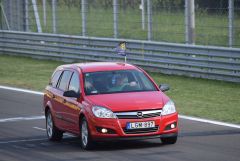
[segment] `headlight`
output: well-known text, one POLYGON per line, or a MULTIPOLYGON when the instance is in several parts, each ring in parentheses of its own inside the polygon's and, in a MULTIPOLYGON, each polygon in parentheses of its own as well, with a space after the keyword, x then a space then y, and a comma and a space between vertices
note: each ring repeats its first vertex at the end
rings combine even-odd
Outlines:
POLYGON ((173 101, 171 101, 171 100, 167 102, 164 106, 162 110, 162 115, 168 115, 176 112, 176 109, 174 104, 173 101))
POLYGON ((101 118, 116 118, 116 115, 110 110, 106 108, 98 106, 93 106, 92 111, 95 116, 101 118))

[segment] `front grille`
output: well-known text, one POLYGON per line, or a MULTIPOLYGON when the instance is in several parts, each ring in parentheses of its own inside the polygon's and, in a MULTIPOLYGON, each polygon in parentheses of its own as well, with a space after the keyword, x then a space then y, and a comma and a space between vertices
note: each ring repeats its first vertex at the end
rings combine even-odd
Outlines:
POLYGON ((118 118, 121 119, 136 119, 149 118, 161 116, 161 114, 162 110, 151 110, 147 111, 142 111, 126 112, 121 112, 115 113, 118 118))
POLYGON ((158 126, 156 126, 152 128, 148 128, 136 129, 124 129, 124 132, 127 134, 137 134, 146 133, 157 132, 158 130, 158 126))
POLYGON ((144 113, 143 118, 147 118, 156 117, 161 115, 161 112, 159 112, 155 113, 145 114, 144 113))

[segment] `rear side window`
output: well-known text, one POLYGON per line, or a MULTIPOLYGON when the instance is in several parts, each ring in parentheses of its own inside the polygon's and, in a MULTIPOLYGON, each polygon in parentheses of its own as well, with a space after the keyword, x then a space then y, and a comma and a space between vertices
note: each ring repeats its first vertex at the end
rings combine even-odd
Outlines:
POLYGON ((58 88, 64 91, 66 90, 68 83, 72 73, 71 71, 64 71, 61 78, 58 88))
POLYGON ((79 86, 80 83, 78 75, 75 71, 74 74, 72 76, 69 86, 69 90, 72 90, 76 92, 77 93, 81 92, 80 91, 80 84, 79 86))
POLYGON ((50 85, 52 85, 52 87, 56 87, 60 76, 62 72, 63 71, 56 71, 53 76, 51 80, 50 85))

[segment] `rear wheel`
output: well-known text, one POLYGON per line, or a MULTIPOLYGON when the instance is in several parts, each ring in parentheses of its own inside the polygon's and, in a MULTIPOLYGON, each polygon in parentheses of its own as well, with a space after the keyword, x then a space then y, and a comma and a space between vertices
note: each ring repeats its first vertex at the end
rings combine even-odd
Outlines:
POLYGON ((162 143, 165 144, 175 144, 177 140, 177 136, 173 136, 175 137, 169 137, 161 138, 162 143))
POLYGON ((80 135, 81 145, 83 149, 88 150, 92 148, 92 143, 91 136, 89 131, 88 124, 85 118, 82 118, 80 125, 80 129, 81 129, 80 135))
POLYGON ((58 129, 55 125, 53 120, 52 115, 49 109, 46 116, 46 128, 48 139, 52 141, 59 141, 61 140, 63 136, 63 132, 58 129))

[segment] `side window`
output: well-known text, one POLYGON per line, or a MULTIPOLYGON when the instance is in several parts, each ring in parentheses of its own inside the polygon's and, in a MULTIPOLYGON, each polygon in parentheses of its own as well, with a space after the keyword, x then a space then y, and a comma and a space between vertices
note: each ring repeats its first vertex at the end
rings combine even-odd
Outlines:
POLYGON ((58 88, 64 91, 65 91, 69 82, 69 80, 71 76, 72 72, 70 71, 64 71, 61 78, 58 88))
POLYGON ((76 92, 77 93, 81 92, 80 91, 80 84, 79 86, 80 82, 79 77, 77 73, 75 72, 74 72, 71 79, 69 86, 69 90, 72 90, 76 92))
POLYGON ((50 85, 52 85, 52 87, 56 87, 60 76, 62 72, 63 71, 56 71, 53 76, 51 80, 50 85))

